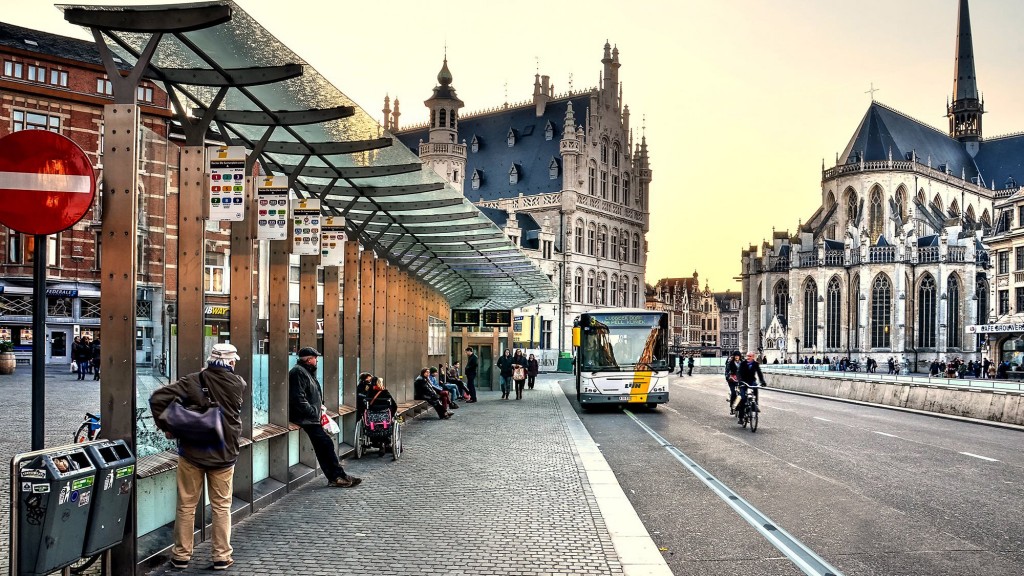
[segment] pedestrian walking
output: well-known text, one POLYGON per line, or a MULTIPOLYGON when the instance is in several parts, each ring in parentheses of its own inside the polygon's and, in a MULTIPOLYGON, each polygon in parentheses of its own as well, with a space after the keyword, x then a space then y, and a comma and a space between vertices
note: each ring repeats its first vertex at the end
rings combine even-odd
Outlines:
POLYGON ((361 483, 361 479, 346 474, 335 451, 334 441, 323 428, 322 417, 326 412, 326 407, 323 403, 323 391, 316 375, 319 351, 311 347, 305 347, 299 350, 297 363, 289 372, 289 420, 300 427, 307 435, 312 445, 319 464, 328 480, 328 487, 354 487, 361 483))
POLYGON ((93 370, 93 380, 100 380, 101 341, 97 338, 92 344, 91 349, 91 358, 90 363, 93 370))
POLYGON ((529 389, 534 389, 536 376, 539 374, 539 363, 534 354, 531 353, 528 358, 527 363, 527 370, 528 380, 527 384, 529 389))
POLYGON ((467 357, 465 372, 467 386, 469 390, 470 398, 469 402, 473 403, 477 402, 477 394, 475 384, 475 380, 477 375, 478 365, 478 360, 472 348, 468 347, 465 350, 467 357))
POLYGON ((497 363, 499 370, 499 374, 501 381, 500 385, 502 394, 502 399, 508 399, 511 389, 512 378, 514 369, 513 362, 513 357, 511 349, 506 349, 504 353, 499 359, 497 363))
POLYGON ((212 512, 213 570, 225 570, 233 564, 231 540, 231 507, 233 496, 233 473, 238 454, 242 427, 241 412, 246 382, 232 371, 239 358, 234 345, 224 343, 214 345, 204 370, 187 375, 175 382, 157 389, 149 399, 155 425, 171 438, 175 432, 165 417, 169 405, 179 401, 186 406, 204 407, 219 410, 222 419, 223 439, 213 432, 207 432, 209 438, 205 442, 178 440, 177 485, 177 502, 171 563, 176 568, 187 569, 193 552, 196 509, 205 483, 212 512))
POLYGON ((692 355, 690 355, 687 360, 687 362, 688 376, 692 376, 692 373, 694 365, 694 359, 692 355))
POLYGON ((517 400, 521 400, 527 377, 527 360, 521 349, 515 351, 513 358, 513 379, 517 400))

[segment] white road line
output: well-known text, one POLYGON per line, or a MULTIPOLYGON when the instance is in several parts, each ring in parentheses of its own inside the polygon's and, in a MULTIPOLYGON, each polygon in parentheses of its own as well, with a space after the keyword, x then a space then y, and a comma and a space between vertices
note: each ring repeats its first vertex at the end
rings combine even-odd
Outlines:
POLYGON ((814 419, 826 422, 831 422, 833 421, 825 418, 815 416, 814 419))
POLYGON ((994 462, 999 462, 999 460, 992 458, 987 457, 966 452, 960 452, 960 454, 966 455, 972 457, 987 461, 994 462))
POLYGON ((687 469, 706 485, 753 527, 770 543, 778 549, 804 573, 810 576, 844 576, 840 572, 758 510, 676 447, 640 420, 630 410, 623 410, 626 414, 671 454, 687 469))
POLYGON ((781 411, 788 412, 792 412, 796 411, 794 409, 790 409, 782 408, 775 406, 767 406, 770 408, 781 411))
POLYGON ((901 438, 898 436, 878 431, 872 431, 873 433, 893 438, 901 438))

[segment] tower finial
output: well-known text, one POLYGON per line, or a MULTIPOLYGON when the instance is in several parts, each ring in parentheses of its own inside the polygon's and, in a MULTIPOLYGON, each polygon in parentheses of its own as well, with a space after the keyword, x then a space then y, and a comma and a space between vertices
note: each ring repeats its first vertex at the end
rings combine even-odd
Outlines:
POLYGON ((982 117, 985 108, 980 98, 975 71, 973 44, 968 0, 959 0, 959 6, 954 78, 953 103, 946 108, 950 123, 950 137, 967 144, 967 148, 972 157, 977 153, 978 143, 982 137, 982 117))

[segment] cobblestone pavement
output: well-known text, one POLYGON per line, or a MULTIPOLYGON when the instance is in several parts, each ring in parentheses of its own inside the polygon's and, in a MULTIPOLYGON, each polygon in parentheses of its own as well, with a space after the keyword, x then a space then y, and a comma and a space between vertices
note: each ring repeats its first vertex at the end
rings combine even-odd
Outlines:
MULTIPOLYGON (((553 376, 541 376, 535 389, 524 391, 524 400, 499 400, 499 392, 483 392, 478 403, 464 404, 449 421, 438 420, 432 410, 406 424, 402 434, 406 449, 400 461, 374 454, 344 463, 347 471, 365 480, 357 489, 328 489, 322 475, 235 526, 232 538, 235 564, 230 574, 521 575, 626 575, 604 520, 570 428, 580 423, 569 420, 560 403, 568 405, 553 376)), ((152 575, 205 574, 211 565, 209 541, 198 546, 189 570, 176 570, 168 564, 153 570, 152 575)))

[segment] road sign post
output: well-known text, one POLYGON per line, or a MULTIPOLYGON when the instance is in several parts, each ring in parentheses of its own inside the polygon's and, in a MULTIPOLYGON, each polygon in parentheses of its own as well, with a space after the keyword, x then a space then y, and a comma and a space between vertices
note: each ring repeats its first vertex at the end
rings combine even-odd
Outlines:
POLYGON ((84 217, 92 205, 96 189, 94 169, 85 152, 75 143, 62 135, 43 130, 22 130, 0 139, 0 192, 4 199, 0 204, 0 223, 15 231, 34 236, 34 261, 32 379, 32 451, 44 448, 45 376, 45 343, 47 236, 70 228, 84 217))

